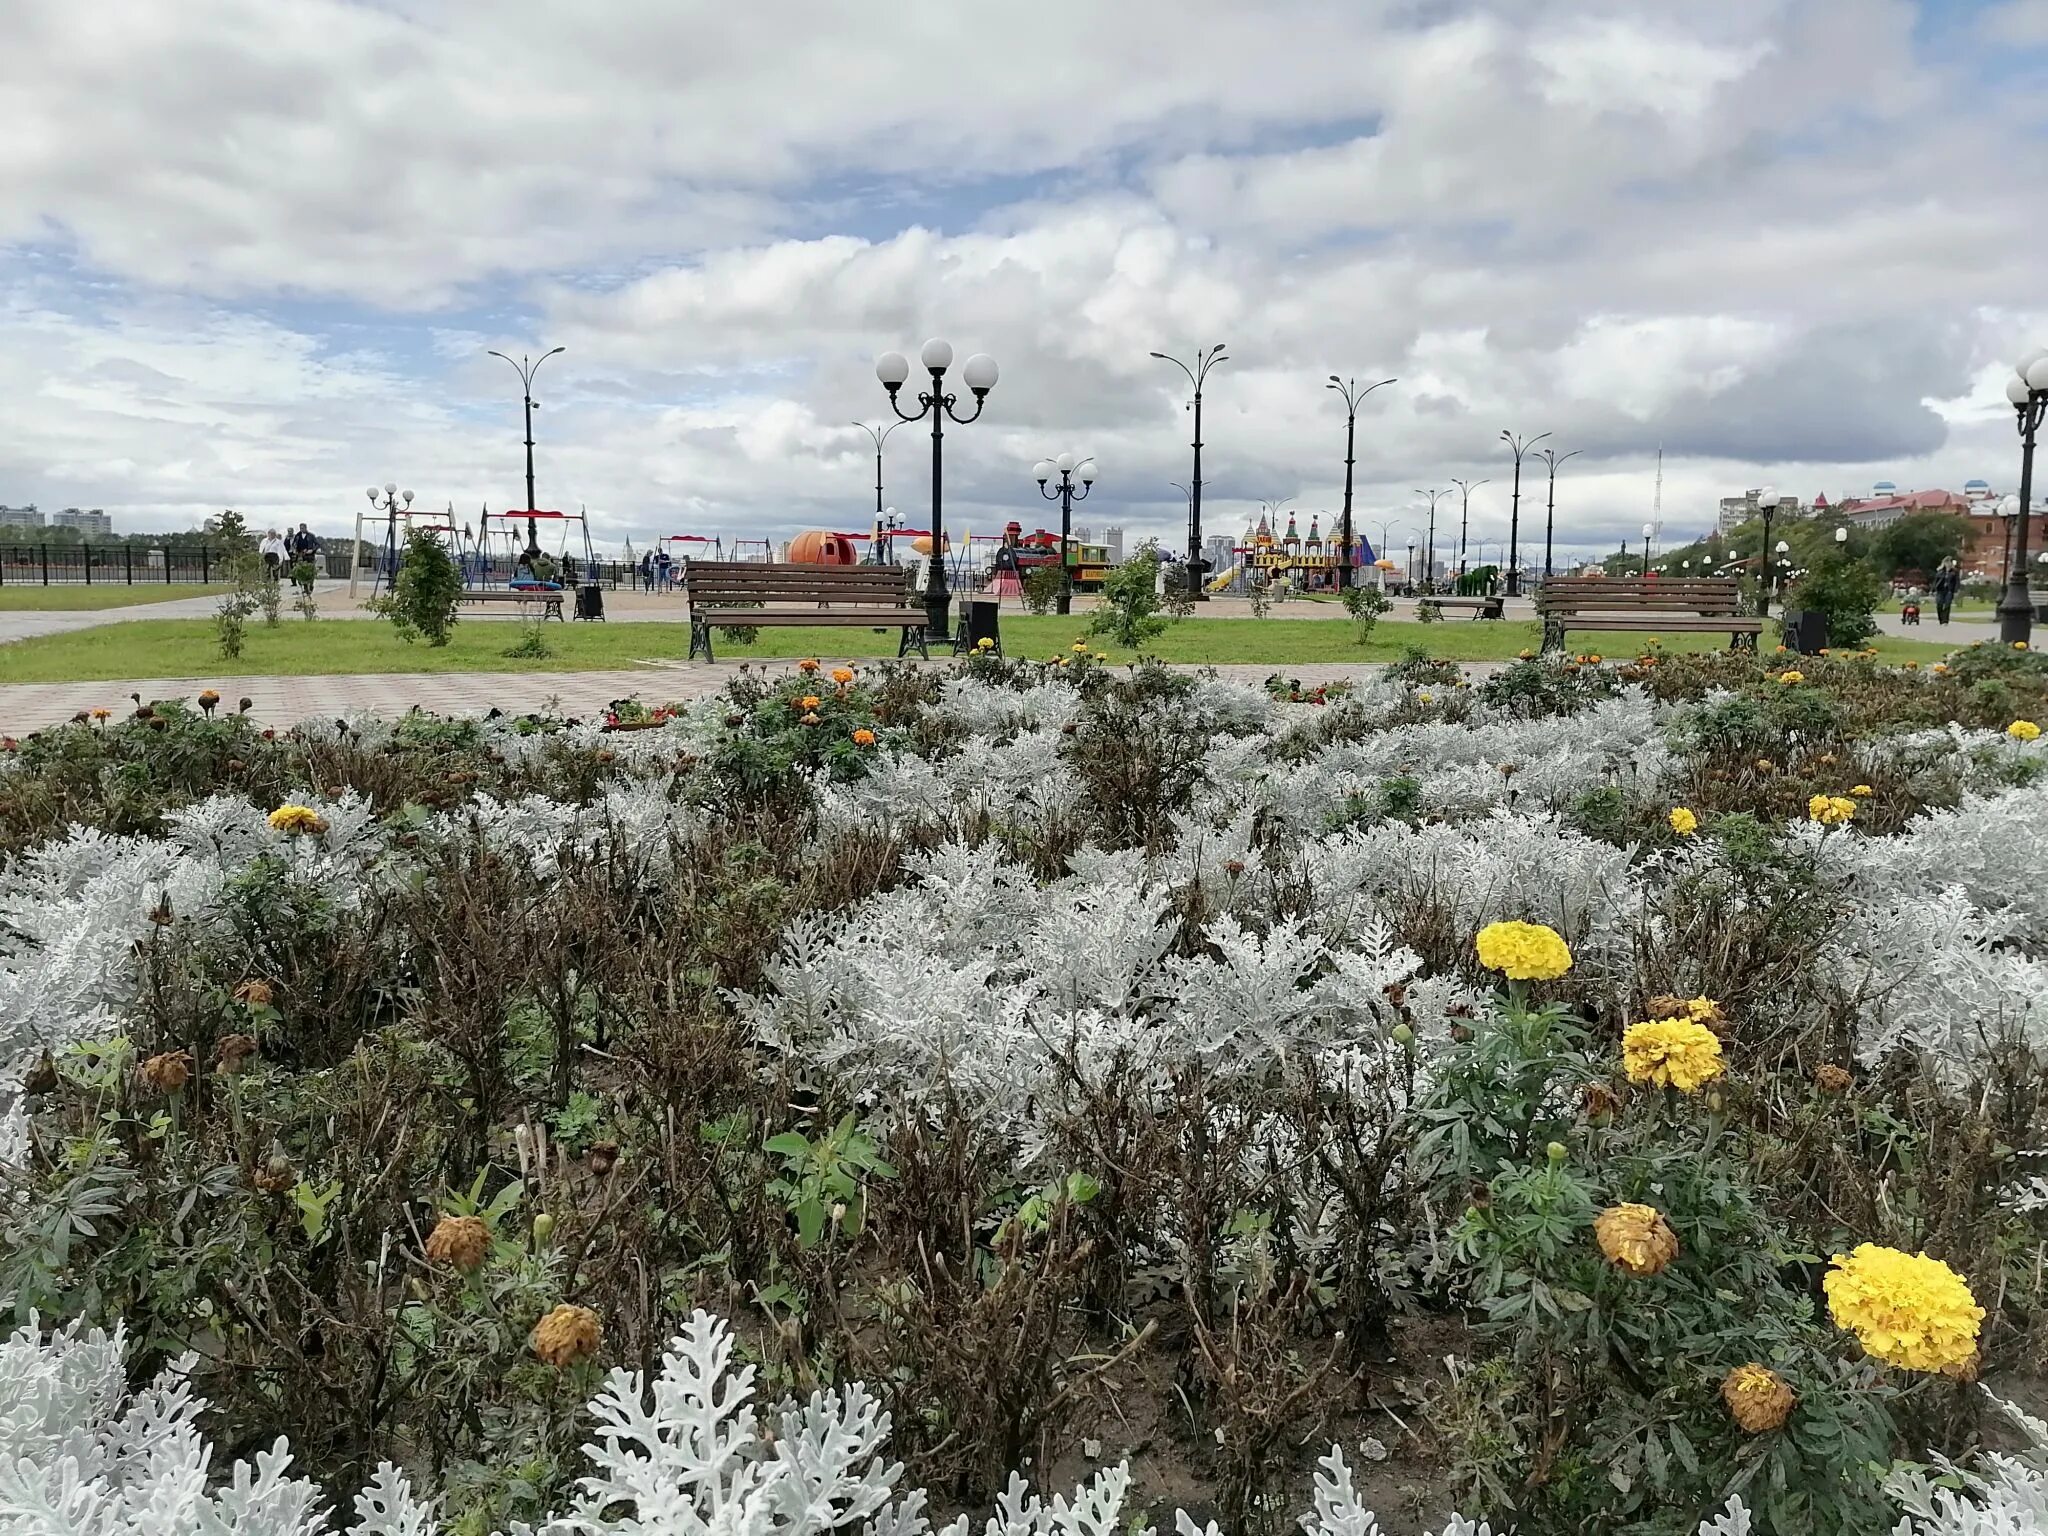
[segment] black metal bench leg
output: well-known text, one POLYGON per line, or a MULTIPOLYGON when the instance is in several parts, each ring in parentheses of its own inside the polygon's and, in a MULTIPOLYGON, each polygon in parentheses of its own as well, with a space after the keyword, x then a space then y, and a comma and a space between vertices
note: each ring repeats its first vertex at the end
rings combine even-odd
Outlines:
POLYGON ((710 627, 707 623, 693 619, 691 630, 691 641, 688 659, 695 660, 700 650, 708 664, 713 661, 710 627))

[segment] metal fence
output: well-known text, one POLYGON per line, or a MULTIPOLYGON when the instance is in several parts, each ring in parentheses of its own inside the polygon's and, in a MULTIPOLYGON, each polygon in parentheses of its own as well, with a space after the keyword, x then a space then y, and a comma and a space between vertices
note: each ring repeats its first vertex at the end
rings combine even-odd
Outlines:
MULTIPOLYGON (((86 585, 205 584, 221 579, 225 552, 216 548, 126 544, 113 545, 41 544, 0 545, 0 585, 86 585)), ((346 552, 340 556, 345 570, 346 552)))

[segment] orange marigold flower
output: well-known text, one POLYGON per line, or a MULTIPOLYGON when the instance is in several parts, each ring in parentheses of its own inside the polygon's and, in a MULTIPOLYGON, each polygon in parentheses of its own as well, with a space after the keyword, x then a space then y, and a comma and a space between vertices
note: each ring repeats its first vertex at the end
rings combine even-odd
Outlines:
POLYGON ((1595 1219, 1595 1239, 1603 1256, 1620 1270, 1640 1278, 1659 1274, 1679 1255, 1679 1241, 1661 1213, 1645 1204, 1623 1203, 1602 1211, 1595 1219))
POLYGON ((588 1308, 562 1303, 552 1309, 535 1326, 530 1341, 535 1354, 546 1364, 559 1368, 573 1365, 595 1354, 601 1342, 602 1332, 599 1316, 588 1308))
POLYGON ((475 1272, 487 1256, 490 1244, 490 1234, 486 1223, 476 1216, 448 1216, 440 1218, 425 1244, 425 1255, 431 1263, 448 1265, 467 1273, 475 1272))
POLYGON ((814 673, 820 669, 821 664, 816 658, 804 658, 797 663, 798 669, 805 674, 814 673))
POLYGON ((852 735, 852 740, 855 745, 862 747, 870 747, 874 745, 877 739, 874 732, 866 728, 855 729, 852 735))
POLYGON ((853 682, 855 675, 853 669, 842 666, 833 670, 831 677, 835 683, 843 686, 853 682))
POLYGON ((797 703, 798 708, 808 711, 813 711, 820 707, 821 701, 817 695, 804 695, 797 703))

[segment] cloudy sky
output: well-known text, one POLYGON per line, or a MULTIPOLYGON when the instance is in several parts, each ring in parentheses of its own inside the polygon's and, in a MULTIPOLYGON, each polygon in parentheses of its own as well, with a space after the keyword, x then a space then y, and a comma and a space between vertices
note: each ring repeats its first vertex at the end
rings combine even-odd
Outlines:
MULTIPOLYGON (((230 504, 253 520, 346 529, 370 483, 393 479, 461 519, 524 502, 517 377, 486 350, 568 349, 538 375, 539 504, 589 508, 600 540, 864 527, 873 503, 873 449, 853 420, 887 420, 873 357, 938 335, 1003 367, 983 419, 946 437, 948 529, 1043 519, 1028 466, 1066 448, 1100 458, 1090 519, 1185 538, 1186 381, 1147 353, 1230 344, 1205 396, 1205 521, 1234 532, 1263 497, 1328 511, 1341 501, 1344 413, 1325 377, 1396 378, 1359 415, 1357 517, 1375 539, 1420 537, 1417 488, 1474 478, 1473 537, 1508 530, 1507 428, 1580 452, 1558 474, 1560 544, 1609 548, 1645 521, 1661 443, 1667 538, 1706 527, 1716 498, 1765 482, 1802 494, 2017 479, 2017 447, 2000 385, 2019 351, 2048 343, 2048 0, 1259 0, 1037 0, 1027 5, 671 0, 14 0, 0 73, 10 110, 0 142, 0 503, 106 506, 122 528, 184 527, 230 504)), ((929 512, 929 435, 906 426, 888 444, 888 500, 921 526, 929 512)))

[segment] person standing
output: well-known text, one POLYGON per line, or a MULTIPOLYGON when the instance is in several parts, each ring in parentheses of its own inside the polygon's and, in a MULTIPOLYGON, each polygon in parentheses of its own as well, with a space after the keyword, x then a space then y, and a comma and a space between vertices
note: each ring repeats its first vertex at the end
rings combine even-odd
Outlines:
POLYGON ((266 533, 259 546, 267 578, 274 582, 278 579, 286 550, 285 542, 277 529, 273 528, 266 533))
POLYGON ((1952 605, 1959 589, 1961 577, 1957 560, 1952 556, 1943 561, 1937 570, 1932 583, 1932 587, 1936 602, 1938 624, 1945 626, 1950 622, 1952 605))

